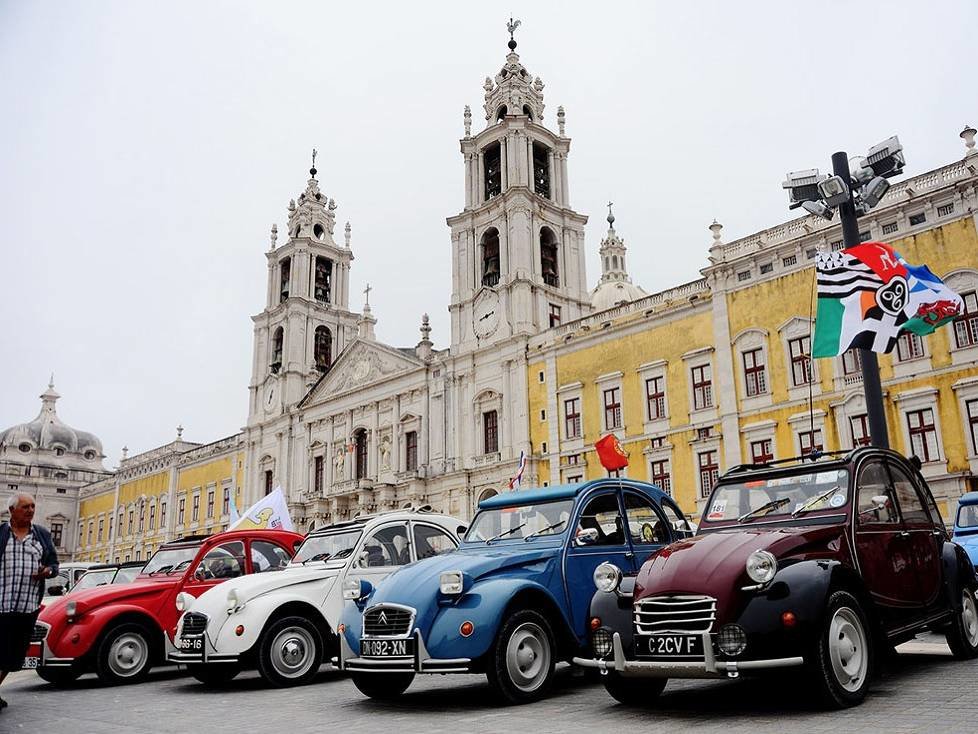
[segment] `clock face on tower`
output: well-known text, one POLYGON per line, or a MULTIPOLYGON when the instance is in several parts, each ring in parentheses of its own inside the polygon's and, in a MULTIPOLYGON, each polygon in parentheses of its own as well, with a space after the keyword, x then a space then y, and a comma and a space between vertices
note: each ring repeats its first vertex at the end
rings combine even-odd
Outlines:
POLYGON ((473 309, 473 327, 475 335, 479 338, 486 338, 494 333, 498 325, 499 319, 499 296, 493 291, 485 290, 477 296, 473 309))

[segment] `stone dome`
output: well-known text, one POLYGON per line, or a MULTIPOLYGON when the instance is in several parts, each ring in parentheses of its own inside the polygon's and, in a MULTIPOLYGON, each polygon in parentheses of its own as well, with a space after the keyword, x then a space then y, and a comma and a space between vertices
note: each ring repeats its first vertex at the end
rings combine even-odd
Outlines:
POLYGON ((100 464, 104 457, 102 443, 94 434, 74 429, 63 422, 56 413, 55 403, 61 396, 54 390, 53 381, 45 392, 40 395, 42 402, 41 410, 37 417, 29 422, 16 425, 0 432, 0 448, 5 449, 9 459, 15 459, 18 455, 22 455, 25 463, 30 463, 29 456, 34 451, 48 451, 66 454, 76 454, 88 461, 100 464))
POLYGON ((601 311, 625 303, 635 301, 648 295, 642 288, 628 281, 601 281, 592 293, 592 308, 596 311, 601 311))
POLYGON ((615 218, 611 210, 612 202, 608 203, 609 212, 607 219, 609 227, 606 237, 602 241, 598 252, 602 266, 602 275, 598 284, 592 292, 592 308, 597 312, 637 300, 648 295, 642 288, 632 283, 627 271, 626 262, 626 247, 623 239, 619 237, 614 228, 615 218))

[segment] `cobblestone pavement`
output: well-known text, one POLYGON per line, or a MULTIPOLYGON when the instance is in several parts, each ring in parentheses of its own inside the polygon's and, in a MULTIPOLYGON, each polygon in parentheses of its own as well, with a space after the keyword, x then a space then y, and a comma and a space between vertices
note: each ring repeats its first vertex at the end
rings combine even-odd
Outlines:
POLYGON ((218 732, 381 732, 385 734, 499 732, 627 732, 779 732, 893 732, 962 733, 975 731, 975 691, 978 686, 978 661, 954 662, 941 638, 932 637, 900 647, 900 654, 882 671, 863 705, 846 711, 823 712, 807 701, 800 683, 788 680, 671 681, 655 709, 636 710, 617 705, 594 679, 572 675, 569 668, 560 668, 555 694, 546 701, 523 707, 494 706, 484 676, 421 676, 398 702, 386 705, 365 699, 348 680, 326 667, 314 684, 294 689, 266 689, 255 673, 246 673, 222 689, 207 689, 173 667, 156 670, 144 684, 124 687, 103 687, 94 676, 85 676, 70 690, 57 690, 43 683, 32 671, 15 673, 0 690, 11 706, 0 714, 0 733, 84 734, 218 732))

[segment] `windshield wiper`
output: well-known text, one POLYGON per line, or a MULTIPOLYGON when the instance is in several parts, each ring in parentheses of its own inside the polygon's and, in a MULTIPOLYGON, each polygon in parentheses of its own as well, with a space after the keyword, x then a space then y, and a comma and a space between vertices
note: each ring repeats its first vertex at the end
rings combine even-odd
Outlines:
POLYGON ((488 545, 493 541, 501 538, 516 532, 526 526, 527 522, 524 522, 519 525, 490 538, 484 542, 488 545))
POLYGON ((332 555, 329 553, 321 553, 312 556, 309 558, 302 561, 303 566, 304 565, 310 562, 317 561, 321 561, 325 562, 332 555))
POLYGON ((800 514, 807 511, 822 501, 829 498, 837 492, 841 490, 841 486, 837 485, 830 489, 810 499, 794 511, 791 515, 792 518, 796 517, 800 514))
POLYGON ((566 520, 561 520, 544 528, 533 532, 524 537, 524 541, 527 541, 532 538, 536 536, 554 529, 566 523, 566 520))
POLYGON ((738 518, 738 522, 743 522, 754 517, 768 514, 784 506, 790 502, 790 498, 786 497, 776 499, 772 500, 757 508, 746 513, 738 518))
POLYGON ((151 576, 158 573, 165 573, 169 572, 172 568, 172 564, 170 565, 166 565, 152 571, 147 574, 151 576))

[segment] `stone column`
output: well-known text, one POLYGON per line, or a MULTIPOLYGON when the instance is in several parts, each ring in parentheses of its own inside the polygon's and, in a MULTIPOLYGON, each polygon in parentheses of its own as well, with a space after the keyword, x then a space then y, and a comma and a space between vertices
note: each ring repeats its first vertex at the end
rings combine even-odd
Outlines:
POLYGON ((475 190, 477 194, 476 199, 475 206, 478 206, 485 201, 484 178, 484 154, 480 151, 478 154, 477 177, 476 189, 475 190))
POLYGON ((504 136, 500 141, 500 155, 501 177, 501 191, 504 192, 508 189, 508 176, 507 153, 507 141, 504 136))
POLYGON ((552 201, 559 203, 556 182, 558 179, 557 175, 556 177, 555 154, 552 149, 548 149, 548 168, 550 183, 550 189, 549 194, 552 201))
POLYGON ((563 198, 562 205, 566 207, 570 207, 569 198, 569 191, 567 171, 567 164, 566 155, 562 155, 560 165, 560 171, 561 185, 563 198))
POLYGON ((403 470, 403 464, 401 460, 402 427, 401 426, 401 394, 396 394, 394 398, 393 431, 391 453, 391 470, 394 474, 403 470))

